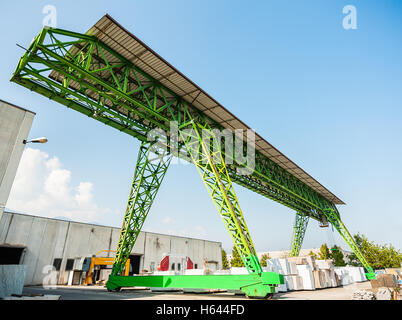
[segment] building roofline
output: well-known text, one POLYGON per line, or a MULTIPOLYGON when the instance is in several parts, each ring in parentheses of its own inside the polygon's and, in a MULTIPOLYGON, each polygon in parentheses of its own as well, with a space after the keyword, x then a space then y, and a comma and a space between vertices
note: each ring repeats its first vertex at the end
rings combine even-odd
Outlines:
MULTIPOLYGON (((119 230, 120 228, 118 227, 108 226, 92 223, 78 222, 78 221, 62 219, 63 218, 54 218, 35 215, 28 214, 26 213, 22 213, 13 211, 5 210, 4 213, 13 214, 30 217, 45 219, 59 221, 63 221, 63 222, 80 224, 85 225, 92 226, 96 227, 111 228, 119 230)), ((171 236, 171 237, 187 239, 192 240, 196 240, 209 242, 221 244, 222 246, 222 243, 218 241, 215 241, 197 238, 192 237, 180 236, 172 234, 166 234, 142 230, 140 231, 144 233, 151 234, 165 236, 171 236)))
POLYGON ((0 102, 7 104, 13 107, 17 108, 26 112, 33 113, 31 114, 36 115, 36 113, 32 111, 27 109, 14 104, 4 100, 0 99, 0 102))

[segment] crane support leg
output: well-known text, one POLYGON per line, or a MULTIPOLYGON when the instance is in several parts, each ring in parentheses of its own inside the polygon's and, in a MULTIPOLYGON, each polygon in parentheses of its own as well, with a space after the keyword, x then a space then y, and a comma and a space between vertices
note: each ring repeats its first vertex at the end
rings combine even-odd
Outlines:
POLYGON ((215 143, 217 143, 213 131, 209 128, 207 124, 203 126, 192 121, 192 128, 185 131, 180 131, 180 135, 190 156, 193 163, 197 168, 200 175, 227 229, 241 258, 249 273, 249 277, 254 277, 256 281, 251 281, 251 278, 240 288, 248 297, 258 297, 263 298, 269 296, 274 291, 274 287, 284 280, 275 281, 269 280, 269 275, 263 271, 261 266, 254 246, 238 201, 220 149, 215 143), (213 142, 213 148, 205 140, 206 134, 213 142))
POLYGON ((125 264, 130 255, 139 234, 169 166, 171 159, 171 155, 161 148, 157 148, 155 142, 145 142, 141 144, 131 189, 121 231, 114 263, 112 271, 112 275, 122 275, 125 264))
POLYGON ((231 182, 220 152, 210 153, 201 137, 199 125, 195 125, 191 134, 180 132, 184 142, 185 149, 190 154, 192 161, 196 166, 239 252, 250 275, 204 276, 154 276, 148 277, 144 276, 126 277, 122 275, 123 266, 130 254, 133 246, 154 198, 168 167, 170 160, 169 154, 169 160, 154 164, 148 159, 149 146, 144 143, 141 147, 135 175, 118 247, 115 264, 107 285, 108 290, 118 290, 122 287, 133 287, 137 286, 179 288, 222 288, 240 290, 250 297, 264 298, 275 293, 275 285, 284 284, 284 276, 270 272, 263 272, 253 245, 231 182), (194 141, 198 141, 204 152, 199 152, 200 148, 195 148, 194 141), (217 154, 220 160, 216 161, 217 154))
POLYGON ((292 240, 291 251, 290 256, 292 257, 296 257, 299 255, 300 251, 308 224, 309 220, 309 216, 301 214, 302 213, 298 213, 297 212, 294 226, 294 230, 292 240))
POLYGON ((230 178, 219 147, 214 145, 213 151, 203 138, 207 132, 214 144, 217 143, 213 133, 207 125, 203 126, 201 124, 192 122, 192 129, 185 132, 181 131, 180 135, 185 144, 187 150, 191 157, 193 163, 197 168, 202 179, 228 231, 232 239, 237 250, 250 274, 261 274, 262 270, 243 215, 230 178))
POLYGON ((368 279, 375 279, 375 275, 374 271, 365 258, 358 247, 353 238, 340 218, 340 216, 336 208, 332 208, 324 211, 324 213, 329 222, 333 225, 355 254, 361 262, 367 272, 366 275, 368 279))

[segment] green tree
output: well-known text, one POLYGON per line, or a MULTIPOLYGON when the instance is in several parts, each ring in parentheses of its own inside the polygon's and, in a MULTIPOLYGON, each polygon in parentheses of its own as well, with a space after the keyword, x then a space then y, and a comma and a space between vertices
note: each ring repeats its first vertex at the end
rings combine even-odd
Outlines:
POLYGON ((232 254, 231 265, 233 267, 243 267, 245 266, 242 259, 241 258, 235 246, 234 246, 232 250, 232 254))
POLYGON ((264 254, 261 256, 260 263, 262 267, 266 267, 267 265, 267 260, 271 259, 269 255, 268 254, 264 254))
POLYGON ((312 256, 316 259, 318 259, 317 253, 316 255, 313 251, 310 251, 308 255, 311 256, 312 256))
POLYGON ((327 260, 332 258, 331 253, 327 245, 328 244, 323 244, 320 249, 320 251, 318 255, 318 258, 321 260, 327 260))
POLYGON ((331 249, 331 253, 330 255, 334 262, 334 266, 340 267, 342 266, 346 266, 346 262, 344 260, 344 255, 340 247, 335 245, 331 249))
POLYGON ((229 263, 227 258, 227 254, 225 250, 223 248, 222 251, 222 268, 225 270, 229 269, 229 263))
MULTIPOLYGON (((369 241, 365 235, 361 235, 359 234, 354 235, 354 239, 357 245, 370 266, 374 269, 396 268, 400 267, 402 260, 402 253, 394 248, 391 244, 387 245, 382 245, 376 244, 372 241, 369 241)), ((349 260, 349 264, 353 266, 362 266, 362 264, 354 253, 353 253, 348 256, 349 260)))
MULTIPOLYGON (((362 265, 360 261, 354 253, 353 253, 349 255, 348 254, 349 263, 351 266, 355 266, 362 267, 362 265)), ((359 233, 353 236, 355 242, 357 246, 360 250, 361 252, 363 249, 363 238, 359 233)))

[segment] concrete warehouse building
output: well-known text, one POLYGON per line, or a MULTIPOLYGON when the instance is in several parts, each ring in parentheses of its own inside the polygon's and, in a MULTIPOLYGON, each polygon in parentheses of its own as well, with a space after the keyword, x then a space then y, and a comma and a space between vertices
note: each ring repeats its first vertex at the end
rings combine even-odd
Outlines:
MULTIPOLYGON (((4 257, 13 258, 18 263, 27 265, 27 272, 24 285, 41 285, 48 271, 43 273, 45 266, 55 266, 57 270, 58 284, 67 284, 69 275, 72 269, 74 259, 91 256, 102 250, 116 250, 121 229, 116 228, 41 217, 5 212, 0 222, 0 266, 4 257)), ((202 269, 206 260, 211 271, 222 267, 221 243, 211 241, 147 232, 141 232, 130 256, 131 262, 130 274, 138 274, 144 269, 150 272, 155 271, 157 267, 166 254, 179 255, 189 257, 196 268, 202 269)), ((113 257, 113 252, 108 255, 113 257)))
MULTIPOLYGON (((4 211, 25 145, 24 141, 27 140, 35 114, 28 110, 0 100, 0 270, 3 275, 0 280, 0 289, 9 286, 14 287, 15 280, 21 281, 25 278, 24 285, 42 285, 44 279, 49 273, 49 266, 57 268, 57 284, 67 284, 73 268, 78 258, 91 257, 102 250, 116 250, 120 232, 119 228, 108 227, 14 213, 4 211)), ((211 270, 220 269, 222 264, 221 251, 221 243, 210 241, 145 232, 141 232, 133 249, 130 258, 130 274, 137 274, 144 270, 151 272, 156 271, 157 267, 166 254, 170 255, 170 265, 176 271, 185 267, 178 261, 184 257, 191 259, 194 268, 203 268, 206 262, 211 270)), ((113 252, 102 253, 103 258, 115 256, 113 252)))

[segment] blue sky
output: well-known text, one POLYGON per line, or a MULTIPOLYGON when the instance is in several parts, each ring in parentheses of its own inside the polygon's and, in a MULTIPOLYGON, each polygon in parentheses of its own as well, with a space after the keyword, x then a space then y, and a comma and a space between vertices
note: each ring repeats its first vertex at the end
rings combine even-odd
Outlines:
MULTIPOLYGON (((0 98, 37 112, 30 137, 45 136, 49 138, 49 144, 34 148, 49 156, 43 162, 57 157, 59 164, 50 166, 69 172, 68 190, 73 196, 83 181, 91 183, 92 208, 99 208, 96 222, 120 227, 127 199, 139 146, 138 141, 8 81, 23 52, 15 43, 26 47, 41 29, 44 16, 41 9, 49 3, 57 8, 57 27, 84 33, 104 14, 108 13, 206 91, 348 204, 339 208, 344 222, 352 233, 360 232, 379 243, 391 243, 402 249, 402 210, 399 204, 402 194, 402 174, 400 168, 402 157, 402 41, 401 1, 233 1, 115 1, 101 1, 36 1, 1 2, 2 47, 0 63, 0 98), (342 27, 343 7, 350 4, 357 8, 357 30, 346 30, 342 27)), ((231 241, 194 166, 171 166, 144 229, 150 231, 190 235, 221 241, 226 249, 231 249, 231 241)), ((289 249, 294 212, 240 187, 235 187, 257 251, 289 249)), ((328 234, 313 221, 309 226, 303 247, 315 247, 329 241, 328 234)), ((336 236, 336 243, 346 248, 344 241, 336 236)), ((17 197, 14 190, 10 197, 17 197)))

